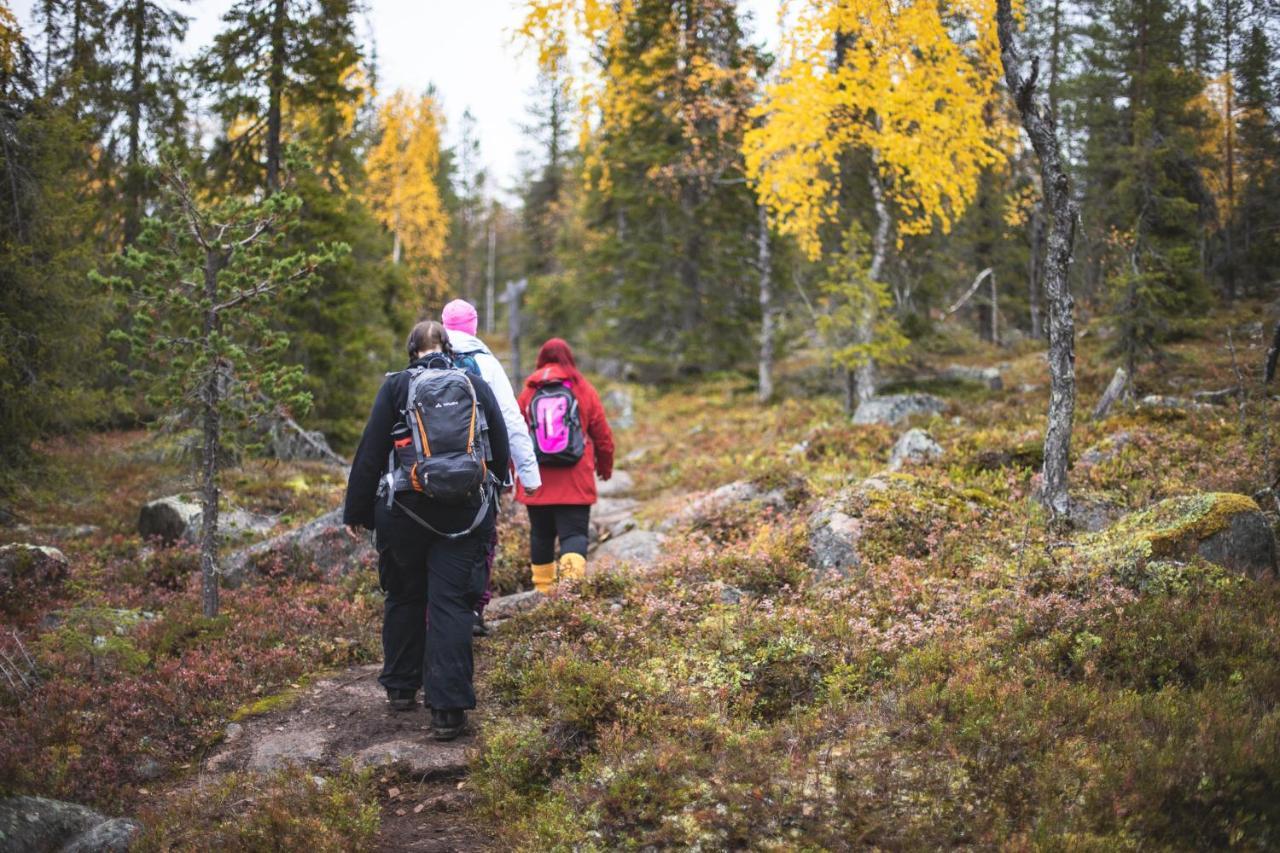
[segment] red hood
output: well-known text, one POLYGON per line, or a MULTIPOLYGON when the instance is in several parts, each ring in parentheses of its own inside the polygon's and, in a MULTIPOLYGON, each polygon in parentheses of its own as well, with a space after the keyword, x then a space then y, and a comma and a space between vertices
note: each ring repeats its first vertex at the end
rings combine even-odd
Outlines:
POLYGON ((566 367, 557 363, 551 363, 535 370, 526 380, 526 386, 530 388, 535 389, 547 383, 564 382, 574 382, 575 378, 566 367))

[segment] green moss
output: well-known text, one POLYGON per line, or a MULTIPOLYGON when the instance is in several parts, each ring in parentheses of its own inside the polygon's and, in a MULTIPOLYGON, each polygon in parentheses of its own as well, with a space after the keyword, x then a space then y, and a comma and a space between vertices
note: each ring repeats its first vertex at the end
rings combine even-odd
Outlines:
POLYGON ((1169 498, 1146 510, 1128 516, 1104 531, 1086 537, 1077 544, 1076 553, 1091 566, 1095 575, 1109 570, 1129 582, 1140 582, 1148 567, 1173 558, 1193 557, 1197 543, 1229 527, 1232 519, 1242 513, 1259 511, 1257 504, 1247 496, 1231 493, 1212 492, 1169 498))
POLYGON ((237 709, 231 716, 231 721, 239 722, 249 718, 259 716, 289 707, 299 698, 304 690, 312 683, 317 680, 333 673, 327 672, 302 677, 295 682, 286 690, 260 698, 237 709))

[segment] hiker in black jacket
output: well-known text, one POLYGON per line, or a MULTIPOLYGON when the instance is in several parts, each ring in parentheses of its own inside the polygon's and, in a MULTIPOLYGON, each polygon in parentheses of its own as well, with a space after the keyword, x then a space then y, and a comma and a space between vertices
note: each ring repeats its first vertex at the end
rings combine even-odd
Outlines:
MULTIPOLYGON (((503 417, 490 387, 477 377, 468 377, 475 393, 476 407, 487 421, 488 470, 495 475, 473 499, 447 504, 418 492, 392 489, 394 500, 388 501, 386 476, 393 447, 393 428, 405 433, 404 420, 411 370, 389 374, 378 393, 351 468, 344 510, 344 523, 352 528, 376 529, 379 579, 386 596, 383 631, 384 664, 380 679, 394 710, 414 709, 418 686, 424 687, 424 700, 431 708, 435 738, 445 740, 458 736, 465 723, 465 710, 474 708, 472 637, 473 609, 485 583, 485 548, 495 523, 495 477, 505 477, 509 468, 508 440, 503 417)), ((423 322, 414 327, 407 343, 411 367, 450 369, 447 333, 439 323, 423 322)))

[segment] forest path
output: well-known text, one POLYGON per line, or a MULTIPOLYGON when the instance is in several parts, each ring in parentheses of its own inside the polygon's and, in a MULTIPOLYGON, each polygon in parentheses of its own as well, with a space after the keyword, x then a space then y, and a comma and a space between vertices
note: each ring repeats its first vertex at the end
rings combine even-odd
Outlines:
MULTIPOLYGON (((487 703, 480 683, 477 710, 469 712, 467 731, 455 741, 443 743, 432 740, 429 711, 421 706, 407 712, 391 712, 378 679, 380 664, 364 664, 326 675, 283 695, 274 708, 229 724, 225 736, 203 760, 195 785, 210 784, 232 772, 266 774, 290 764, 334 772, 349 760, 358 768, 375 768, 382 818, 377 848, 387 851, 479 851, 495 849, 495 840, 475 817, 466 777, 478 753, 477 732, 483 727, 487 703)), ((633 515, 646 505, 629 497, 631 478, 623 472, 616 482, 601 490, 599 534, 607 541, 612 534, 631 529, 633 515)), ((541 602, 541 594, 525 592, 495 599, 490 605, 490 626, 499 631, 506 619, 541 602)), ((486 666, 485 640, 479 639, 474 646, 477 673, 486 666)))

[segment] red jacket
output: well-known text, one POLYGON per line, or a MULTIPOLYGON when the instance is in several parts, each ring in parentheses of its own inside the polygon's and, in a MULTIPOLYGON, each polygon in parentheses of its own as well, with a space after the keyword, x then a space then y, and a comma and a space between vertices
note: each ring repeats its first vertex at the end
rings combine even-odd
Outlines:
POLYGON ((573 467, 539 466, 543 485, 534 497, 527 496, 521 484, 517 483, 517 500, 528 505, 591 505, 597 502, 596 474, 607 481, 612 473, 614 443, 603 405, 594 387, 587 380, 576 381, 561 365, 553 363, 537 369, 527 380, 518 400, 521 411, 527 422, 529 417, 528 407, 537 388, 547 382, 563 382, 569 385, 577 401, 580 420, 583 427, 585 448, 583 456, 573 467))

